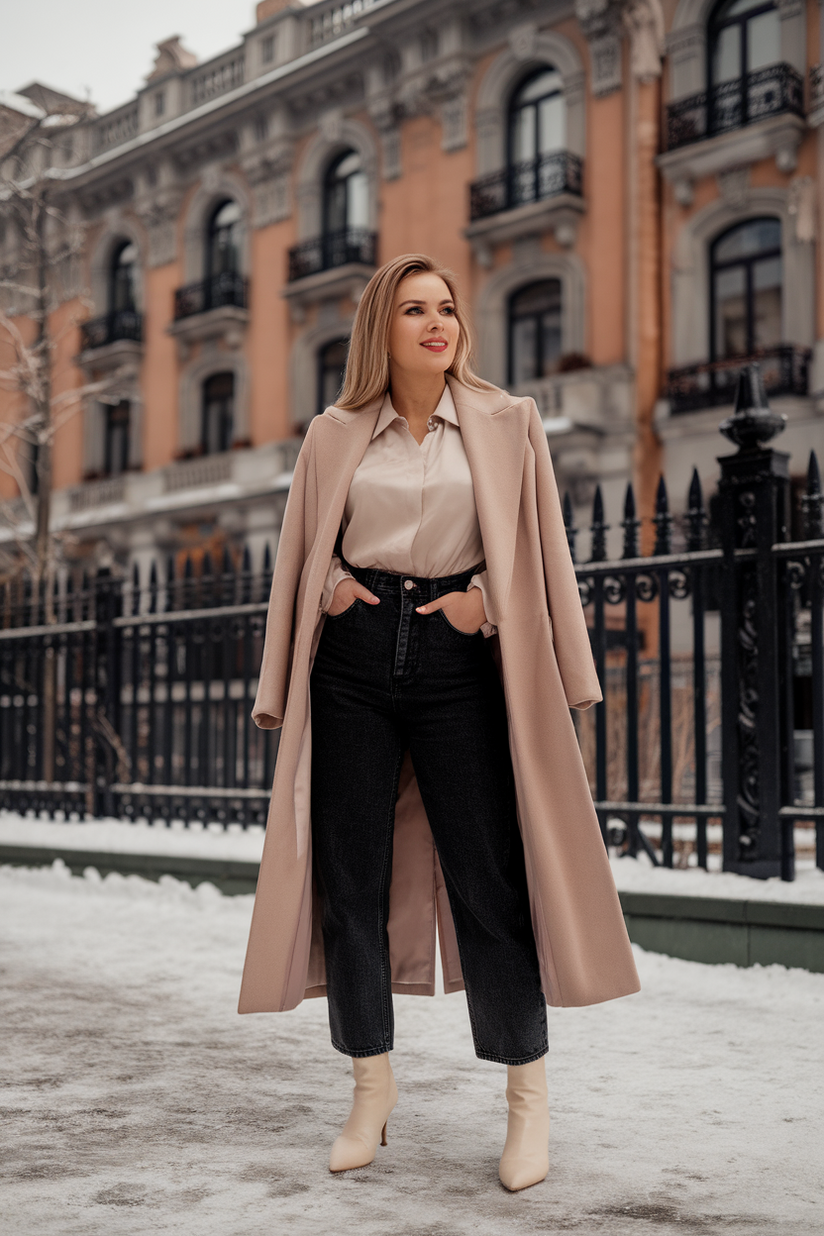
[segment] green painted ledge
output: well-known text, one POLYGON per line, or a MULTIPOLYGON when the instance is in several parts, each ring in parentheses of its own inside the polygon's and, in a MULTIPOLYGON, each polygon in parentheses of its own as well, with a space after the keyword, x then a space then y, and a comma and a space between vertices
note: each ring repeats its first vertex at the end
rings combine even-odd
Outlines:
MULTIPOLYGON (((619 894, 630 938, 642 948, 689 960, 713 964, 732 963, 741 966, 776 964, 824 973, 824 905, 723 899, 624 891, 619 894)), ((255 892, 258 862, 208 859, 182 856, 81 851, 76 849, 0 845, 0 863, 27 866, 49 865, 59 858, 77 875, 90 865, 105 875, 112 871, 155 879, 166 873, 195 885, 207 880, 229 895, 255 892)))

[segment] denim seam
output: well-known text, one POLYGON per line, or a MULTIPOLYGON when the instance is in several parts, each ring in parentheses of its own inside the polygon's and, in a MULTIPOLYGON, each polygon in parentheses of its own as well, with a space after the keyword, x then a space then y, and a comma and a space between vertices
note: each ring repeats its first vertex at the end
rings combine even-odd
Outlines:
MULTIPOLYGON (((383 920, 383 895, 378 912, 378 930, 381 961, 380 965, 381 981, 381 1000, 384 1035, 384 1039, 391 1044, 393 1041, 391 1007, 392 1002, 391 983, 391 974, 387 976, 388 950, 384 942, 386 926, 383 920), (390 981, 390 988, 387 996, 387 977, 390 981)), ((392 786, 385 833, 384 850, 381 874, 381 890, 385 885, 389 863, 389 856, 393 834, 394 817, 398 785, 404 754, 403 749, 399 746, 392 786)))

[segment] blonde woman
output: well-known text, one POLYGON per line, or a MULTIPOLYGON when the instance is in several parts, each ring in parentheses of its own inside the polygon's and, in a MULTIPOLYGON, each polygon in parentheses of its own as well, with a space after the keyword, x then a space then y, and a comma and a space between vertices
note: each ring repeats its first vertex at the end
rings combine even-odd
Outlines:
POLYGON ((508 1190, 522 1189, 543 1180, 549 1169, 546 1004, 585 1005, 636 991, 638 980, 569 711, 601 699, 566 538, 545 434, 534 401, 509 395, 476 377, 470 366, 469 324, 453 275, 424 255, 405 255, 380 268, 363 292, 353 328, 345 381, 337 404, 311 423, 296 466, 278 549, 254 719, 263 728, 283 727, 239 1007, 242 1013, 294 1008, 304 996, 327 994, 332 1044, 353 1061, 355 1086, 352 1110, 330 1153, 331 1172, 370 1164, 399 1097, 388 1057, 394 1045, 392 993, 434 994, 436 926, 447 992, 465 988, 476 1055, 507 1067, 508 1124, 498 1175, 508 1190))

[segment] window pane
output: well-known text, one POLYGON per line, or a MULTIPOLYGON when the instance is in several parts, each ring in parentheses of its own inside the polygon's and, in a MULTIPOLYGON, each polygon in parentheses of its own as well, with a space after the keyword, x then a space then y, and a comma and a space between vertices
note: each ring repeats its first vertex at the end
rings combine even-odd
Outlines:
POLYGON ((561 331, 560 308, 550 313, 543 314, 540 319, 541 327, 541 345, 540 366, 541 376, 547 376, 555 372, 557 368, 557 363, 561 353, 561 331))
POLYGON ((517 106, 529 102, 533 102, 548 94, 562 89, 562 82, 560 74, 555 69, 550 69, 541 72, 536 76, 528 80, 517 92, 513 100, 513 105, 517 106))
POLYGON ((362 171, 358 171, 348 177, 346 182, 347 202, 346 211, 347 215, 346 226, 352 228, 367 228, 369 223, 368 202, 368 180, 366 174, 362 171))
POLYGON ((777 257, 756 263, 753 270, 754 303, 753 307, 754 331, 754 343, 756 348, 773 347, 781 342, 782 280, 782 266, 781 259, 777 257))
POLYGON ((556 95, 542 100, 538 107, 538 123, 539 135, 538 154, 545 154, 565 148, 565 112, 564 99, 562 95, 556 95))
POLYGON ((332 174, 335 179, 340 180, 345 180, 351 175, 361 170, 361 161, 360 156, 356 151, 352 151, 345 155, 334 165, 332 174))
POLYGON ((715 245, 714 254, 716 262, 723 262, 780 248, 781 242, 781 228, 780 221, 775 219, 758 219, 746 223, 730 231, 715 245))
POLYGON ((751 19, 747 24, 747 51, 748 69, 752 71, 781 61, 779 16, 776 10, 770 10, 751 19))
POLYGON ((546 312, 560 312, 561 288, 560 280, 552 279, 530 285, 513 296, 511 303, 511 312, 514 317, 518 317, 546 312))
POLYGON ((734 80, 740 77, 742 70, 740 52, 741 37, 740 28, 737 24, 720 30, 715 39, 713 50, 712 65, 713 82, 717 83, 734 80))
POLYGON ((746 301, 746 275, 743 266, 717 273, 715 283, 715 355, 717 359, 746 354, 748 350, 746 301))
POLYGON ((108 406, 106 416, 106 439, 105 462, 106 472, 112 476, 119 476, 128 468, 128 459, 130 406, 127 401, 121 401, 117 406, 108 406))
POLYGON ((321 351, 319 361, 319 371, 318 412, 322 412, 327 407, 334 404, 344 380, 348 341, 344 339, 327 344, 321 351))
POLYGON ((204 383, 201 445, 205 454, 218 453, 229 449, 234 435, 233 422, 234 378, 233 373, 223 373, 212 376, 204 383))
POLYGON ((512 162, 520 162, 533 159, 536 153, 535 110, 530 106, 514 113, 512 121, 512 162))
POLYGON ((512 344, 511 371, 511 381, 516 384, 532 380, 538 376, 536 369, 537 351, 537 320, 533 317, 516 320, 512 324, 511 336, 512 344))
POLYGON ((733 1, 722 6, 714 16, 713 20, 716 22, 721 22, 733 17, 740 16, 756 8, 762 7, 764 0, 731 0, 733 1))

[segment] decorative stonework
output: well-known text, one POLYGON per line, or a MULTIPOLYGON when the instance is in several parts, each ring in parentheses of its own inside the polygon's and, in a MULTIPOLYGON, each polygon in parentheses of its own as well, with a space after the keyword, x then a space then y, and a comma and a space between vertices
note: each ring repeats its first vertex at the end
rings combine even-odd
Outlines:
POLYGON ((721 172, 717 175, 716 179, 722 199, 728 206, 739 209, 745 205, 750 182, 750 169, 747 165, 721 172))
POLYGON ((146 229, 148 240, 147 264, 151 268, 161 267, 175 260, 177 245, 177 224, 183 193, 181 189, 172 189, 166 188, 155 195, 142 197, 135 202, 135 211, 146 229))
POLYGON ((588 42, 591 61, 591 92, 597 96, 604 96, 621 87, 622 83, 620 5, 613 0, 575 0, 575 12, 582 30, 588 42))

